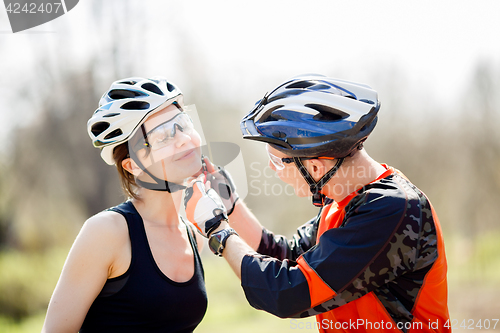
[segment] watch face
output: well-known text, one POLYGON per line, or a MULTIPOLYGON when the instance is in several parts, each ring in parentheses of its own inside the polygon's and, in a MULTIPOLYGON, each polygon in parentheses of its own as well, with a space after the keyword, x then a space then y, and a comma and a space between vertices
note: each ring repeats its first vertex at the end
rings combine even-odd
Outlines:
POLYGON ((221 243, 222 238, 224 237, 224 233, 221 232, 221 233, 216 234, 209 238, 209 246, 213 253, 218 254, 220 249, 221 243))
POLYGON ((237 235, 237 233, 231 228, 227 228, 229 229, 224 229, 214 234, 209 238, 209 243, 208 241, 209 246, 213 253, 217 255, 222 256, 222 252, 225 246, 226 241, 229 236, 233 235, 237 235))

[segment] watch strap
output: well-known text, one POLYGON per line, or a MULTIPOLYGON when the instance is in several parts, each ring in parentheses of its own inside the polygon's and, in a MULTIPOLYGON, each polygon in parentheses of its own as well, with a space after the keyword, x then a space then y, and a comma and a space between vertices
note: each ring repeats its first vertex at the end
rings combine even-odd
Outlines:
POLYGON ((238 235, 238 234, 234 229, 230 228, 227 228, 212 234, 209 239, 208 243, 211 250, 215 255, 222 256, 222 253, 224 249, 228 238, 232 235, 238 235))

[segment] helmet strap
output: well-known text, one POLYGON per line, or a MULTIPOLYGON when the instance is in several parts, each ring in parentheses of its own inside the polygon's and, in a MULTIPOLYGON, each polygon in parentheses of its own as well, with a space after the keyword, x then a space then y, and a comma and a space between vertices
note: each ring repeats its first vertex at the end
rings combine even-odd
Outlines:
POLYGON ((317 182, 313 178, 310 174, 307 169, 302 162, 301 158, 297 157, 293 157, 294 162, 298 169, 309 186, 312 194, 312 202, 314 206, 320 207, 324 206, 326 196, 320 192, 323 187, 327 184, 336 173, 342 164, 345 158, 339 158, 334 166, 317 182))
MULTIPOLYGON (((136 183, 142 187, 150 190, 161 191, 165 191, 171 193, 173 193, 177 191, 182 190, 186 188, 186 186, 174 183, 169 182, 166 180, 161 179, 155 176, 150 172, 146 168, 139 159, 136 153, 130 148, 130 156, 133 161, 137 164, 137 166, 153 179, 156 183, 152 183, 141 181, 143 180, 136 179, 136 183)), ((147 144, 147 138, 145 130, 144 125, 141 125, 141 129, 143 133, 145 139, 147 144)))

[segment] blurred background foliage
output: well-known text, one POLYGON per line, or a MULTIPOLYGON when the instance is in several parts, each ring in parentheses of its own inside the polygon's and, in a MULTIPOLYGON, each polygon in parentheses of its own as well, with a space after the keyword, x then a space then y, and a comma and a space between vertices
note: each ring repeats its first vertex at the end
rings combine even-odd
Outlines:
MULTIPOLYGON (((40 330, 46 307, 70 246, 83 223, 90 216, 124 200, 114 168, 105 164, 91 144, 85 126, 101 95, 113 80, 134 75, 146 75, 143 61, 147 55, 136 52, 131 56, 135 43, 140 44, 140 29, 146 30, 146 20, 138 20, 144 9, 135 2, 125 1, 115 15, 109 15, 114 3, 89 4, 95 31, 107 31, 98 41, 100 46, 77 63, 59 48, 70 46, 65 36, 53 38, 51 44, 36 35, 25 36, 35 57, 26 75, 20 75, 2 96, 11 111, 18 112, 27 121, 20 121, 4 136, 7 143, 0 156, 0 332, 35 332, 40 330), (136 19, 133 26, 125 23, 124 17, 136 19)), ((425 86, 412 84, 403 71, 393 68, 373 68, 369 84, 378 90, 382 105, 378 126, 365 146, 372 156, 401 170, 430 197, 442 223, 449 263, 450 309, 453 319, 498 318, 500 307, 498 303, 500 275, 500 230, 498 221, 500 196, 500 69, 488 59, 478 62, 453 104, 441 105, 437 94, 426 90, 425 86)), ((291 236, 296 227, 318 213, 308 199, 283 194, 283 188, 268 168, 265 152, 258 144, 243 142, 238 123, 256 100, 277 83, 287 78, 275 73, 263 78, 256 95, 248 96, 241 103, 218 90, 217 78, 210 77, 205 69, 207 62, 196 38, 177 25, 167 26, 171 35, 175 35, 176 70, 181 73, 186 104, 196 104, 208 141, 231 141, 241 147, 247 170, 249 193, 245 200, 265 226, 276 232, 291 236)), ((224 332, 285 332, 290 323, 253 309, 246 302, 238 281, 225 263, 205 251, 203 255, 210 303, 206 318, 197 331, 212 332, 219 328, 221 319, 225 324, 224 332)), ((348 74, 333 65, 322 74, 350 79, 348 74)), ((236 84, 246 85, 240 79, 228 77, 236 84)))

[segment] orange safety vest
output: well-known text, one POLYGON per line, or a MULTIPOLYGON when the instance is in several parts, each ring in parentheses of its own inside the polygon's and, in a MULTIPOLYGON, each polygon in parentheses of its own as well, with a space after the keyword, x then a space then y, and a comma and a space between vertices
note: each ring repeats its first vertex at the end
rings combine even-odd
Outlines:
MULTIPOLYGON (((447 265, 441 228, 436 213, 431 206, 437 235, 437 242, 438 256, 432 267, 426 276, 412 311, 413 321, 403 324, 407 327, 399 327, 375 295, 371 292, 342 306, 316 316, 316 325, 321 333, 333 332, 449 332, 449 316, 447 304, 447 265)), ((309 288, 312 308, 333 298, 337 295, 308 264, 301 255, 297 261, 298 266, 307 279, 309 288)), ((358 192, 354 192, 338 203, 334 203, 324 208, 320 220, 317 238, 317 242, 321 241, 320 236, 326 231, 333 228, 337 228, 342 224, 345 214, 345 208, 352 199, 356 196, 358 192)), ((395 172, 395 170, 384 165, 388 170, 373 182, 386 177, 395 172)))

